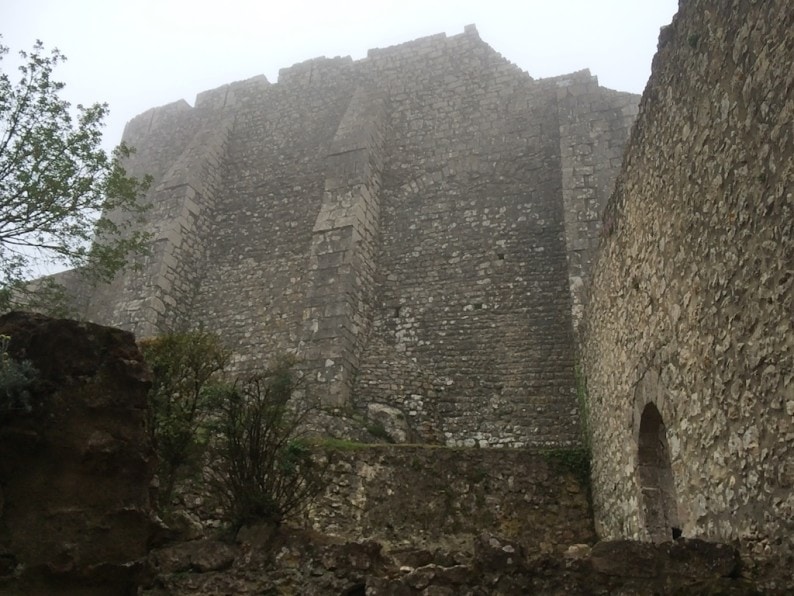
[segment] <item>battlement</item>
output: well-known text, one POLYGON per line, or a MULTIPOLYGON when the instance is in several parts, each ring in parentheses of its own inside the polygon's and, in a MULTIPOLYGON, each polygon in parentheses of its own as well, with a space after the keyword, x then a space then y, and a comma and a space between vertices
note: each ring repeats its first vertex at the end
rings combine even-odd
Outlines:
MULTIPOLYGON (((368 49, 366 58, 355 61, 349 56, 329 58, 317 57, 280 69, 276 85, 312 85, 317 87, 353 78, 359 80, 363 77, 382 76, 391 71, 404 71, 420 66, 424 70, 434 68, 440 74, 454 65, 460 57, 471 53, 479 61, 485 60, 494 69, 528 76, 519 68, 504 58, 480 38, 476 25, 465 26, 463 33, 451 36, 441 33, 383 48, 368 49)), ((193 107, 203 110, 220 110, 233 105, 235 101, 262 95, 272 84, 261 74, 248 79, 227 84, 197 93, 193 107)), ((193 108, 183 99, 147 111, 133 118, 125 127, 124 140, 133 139, 147 132, 158 119, 163 123, 170 118, 181 118, 193 108)), ((561 80, 578 74, 559 76, 561 80)))
POLYGON ((321 85, 330 79, 338 76, 342 73, 349 73, 352 69, 354 62, 350 56, 330 58, 323 57, 311 59, 279 70, 278 83, 283 85, 300 84, 310 84, 321 85))
POLYGON ((123 139, 130 139, 145 135, 154 127, 163 126, 167 126, 167 121, 172 118, 179 117, 192 109, 190 105, 183 99, 157 107, 151 108, 130 120, 125 127, 123 135, 123 139))
POLYGON ((251 78, 227 84, 217 88, 199 93, 196 98, 195 107, 199 109, 205 109, 216 110, 231 106, 234 100, 238 96, 244 96, 248 94, 258 94, 263 92, 271 85, 267 78, 263 75, 258 75, 251 78))
POLYGON ((367 51, 367 58, 381 58, 399 55, 407 56, 429 52, 447 47, 453 47, 465 43, 479 42, 482 43, 475 25, 471 24, 465 26, 463 33, 448 37, 445 33, 435 34, 399 44, 383 48, 374 48, 367 51))

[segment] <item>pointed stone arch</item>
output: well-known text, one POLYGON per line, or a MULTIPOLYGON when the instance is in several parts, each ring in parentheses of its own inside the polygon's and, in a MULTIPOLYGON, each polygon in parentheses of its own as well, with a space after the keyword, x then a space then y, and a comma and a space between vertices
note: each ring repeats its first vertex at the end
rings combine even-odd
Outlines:
POLYGON ((651 540, 655 542, 667 541, 678 537, 681 533, 672 467, 666 433, 666 429, 661 413, 653 402, 645 404, 640 419, 638 442, 638 478, 642 501, 641 507, 646 530, 651 540))

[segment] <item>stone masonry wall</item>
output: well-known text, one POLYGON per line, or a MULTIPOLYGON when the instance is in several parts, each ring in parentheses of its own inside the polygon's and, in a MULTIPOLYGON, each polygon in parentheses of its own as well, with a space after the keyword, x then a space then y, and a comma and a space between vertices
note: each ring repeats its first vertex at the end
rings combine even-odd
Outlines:
POLYGON ((572 75, 552 79, 557 88, 557 98, 560 114, 560 146, 566 242, 573 323, 576 329, 581 319, 586 299, 586 289, 599 242, 604 209, 613 188, 615 178, 622 162, 623 150, 638 109, 638 97, 632 94, 600 90, 597 79, 586 70, 572 75))
MULTIPOLYGON (((356 89, 350 81, 352 62, 338 59, 298 65, 293 72, 282 70, 279 82, 239 100, 235 108, 236 122, 230 142, 212 235, 207 239, 205 266, 194 308, 194 321, 220 333, 236 353, 236 366, 241 372, 264 367, 275 352, 306 346, 307 332, 311 328, 309 307, 317 307, 316 295, 328 296, 326 304, 339 303, 339 285, 332 291, 319 290, 330 271, 321 272, 313 267, 327 267, 326 256, 320 229, 315 230, 325 197, 327 159, 340 124, 356 89)), ((309 345, 305 357, 318 363, 322 356, 308 353, 309 345)), ((329 309, 324 315, 335 322, 334 316, 329 309)), ((328 353, 327 358, 337 360, 336 353, 328 353)), ((324 234, 342 233, 329 228, 324 234)))
POLYGON ((664 29, 623 167, 605 217, 603 242, 594 274, 583 349, 592 416, 594 493, 598 533, 605 537, 652 538, 658 518, 690 537, 738 541, 752 558, 776 557, 776 565, 766 572, 787 575, 790 587, 794 549, 794 301, 794 157, 794 43, 794 14, 788 1, 744 2, 686 1, 670 27, 664 29))
POLYGON ((129 123, 124 139, 139 150, 129 165, 133 173, 155 176, 147 225, 155 240, 151 255, 111 284, 92 293, 85 313, 89 319, 122 326, 143 335, 200 326, 220 334, 235 353, 234 370, 242 373, 264 367, 277 351, 296 352, 307 375, 307 392, 321 401, 390 429, 393 440, 481 446, 573 445, 580 441, 574 377, 575 354, 572 311, 581 305, 577 284, 586 277, 593 239, 599 235, 597 211, 611 183, 636 97, 603 89, 587 72, 537 82, 486 45, 471 26, 459 36, 434 36, 371 52, 362 60, 319 58, 282 70, 275 85, 260 77, 201 93, 192 109, 184 101, 147 112, 129 123))
MULTIPOLYGON (((386 428, 397 428, 397 440, 485 446, 575 443, 578 439, 576 407, 573 398, 574 355, 566 262, 561 144, 562 113, 556 83, 535 81, 483 44, 472 28, 460 36, 432 38, 369 53, 371 76, 389 90, 391 119, 381 201, 381 239, 373 329, 354 387, 354 403, 364 415, 384 420, 386 428)), ((601 97, 604 106, 612 100, 595 85, 581 102, 581 114, 601 97)), ((615 123, 597 105, 590 118, 611 132, 615 123)), ((589 130, 566 133, 570 143, 580 132, 583 144, 596 135, 589 130)))
POLYGON ((593 543, 594 536, 587 490, 582 478, 554 456, 519 450, 456 449, 409 446, 382 446, 328 451, 331 481, 325 493, 315 502, 309 515, 312 526, 320 531, 352 540, 372 539, 387 545, 389 549, 415 548, 470 551, 475 538, 484 531, 521 543, 530 554, 560 552, 572 544, 593 543))
POLYGON ((134 175, 152 174, 154 180, 152 190, 147 198, 151 206, 146 216, 145 230, 152 235, 151 252, 142 259, 138 269, 129 269, 107 287, 101 287, 93 292, 88 307, 89 318, 131 330, 141 337, 187 327, 204 256, 205 243, 220 179, 220 173, 233 116, 223 112, 208 113, 204 110, 192 110, 184 101, 145 113, 129 123, 123 138, 131 146, 144 148, 133 157, 127 169, 134 175))
POLYGON ((326 175, 323 199, 312 234, 310 261, 310 288, 304 313, 306 347, 302 350, 308 366, 311 382, 317 382, 327 395, 326 401, 340 405, 348 403, 354 375, 358 369, 364 339, 368 336, 375 277, 380 217, 380 187, 383 162, 385 114, 383 97, 359 87, 352 98, 334 137, 326 163, 326 175))
POLYGON ((561 207, 556 105, 553 94, 492 52, 471 32, 399 53, 371 54, 372 68, 391 86, 391 135, 383 180, 381 240, 374 325, 354 391, 358 407, 392 408, 392 415, 406 421, 410 440, 426 442, 517 445, 531 437, 532 442, 576 440, 576 414, 571 392, 573 363, 561 207))

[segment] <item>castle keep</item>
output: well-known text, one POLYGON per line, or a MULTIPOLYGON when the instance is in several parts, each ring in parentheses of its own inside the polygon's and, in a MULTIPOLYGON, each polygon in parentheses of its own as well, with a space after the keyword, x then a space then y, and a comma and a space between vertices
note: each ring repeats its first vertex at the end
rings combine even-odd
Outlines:
POLYGON ((274 85, 261 76, 199 94, 193 107, 182 101, 145 112, 128 123, 123 140, 138 149, 128 168, 134 175, 154 175, 147 229, 154 234, 154 250, 137 271, 127 271, 109 286, 84 295, 80 310, 87 319, 132 330, 139 336, 201 326, 220 334, 235 351, 238 371, 262 367, 276 351, 293 350, 303 359, 312 391, 327 404, 353 409, 385 425, 395 440, 476 446, 567 445, 579 441, 575 384, 574 328, 583 308, 583 288, 599 237, 600 215, 617 172, 639 97, 602 88, 588 71, 536 81, 482 42, 472 25, 456 36, 439 35, 370 53, 362 60, 320 58, 283 69, 274 85))
MULTIPOLYGON (((139 150, 129 164, 133 174, 155 176, 147 225, 154 237, 153 253, 105 287, 90 289, 73 273, 60 274, 83 317, 147 335, 202 326, 221 335, 235 351, 237 371, 260 369, 275 352, 290 350, 300 355, 310 391, 327 404, 382 424, 394 441, 459 446, 570 446, 589 436, 594 522, 598 537, 664 542, 678 535, 734 542, 745 557, 743 574, 763 579, 771 593, 790 593, 794 563, 794 190, 794 14, 787 0, 683 0, 672 24, 662 30, 651 78, 642 98, 601 88, 587 71, 536 81, 481 42, 474 28, 370 52, 366 59, 317 59, 282 70, 275 85, 260 77, 201 93, 192 108, 185 101, 150 110, 129 122, 123 139, 139 150), (588 407, 586 433, 580 429, 576 393, 588 407)), ((434 491, 511 516, 533 536, 544 523, 549 542, 588 541, 592 527, 585 492, 562 487, 536 451, 436 450, 419 465, 409 448, 355 455, 340 467, 328 528, 392 528, 378 515, 406 512, 423 476, 441 482, 434 491), (483 470, 495 473, 478 494, 461 480, 481 478, 483 470)), ((411 527, 449 528, 433 510, 411 527)))

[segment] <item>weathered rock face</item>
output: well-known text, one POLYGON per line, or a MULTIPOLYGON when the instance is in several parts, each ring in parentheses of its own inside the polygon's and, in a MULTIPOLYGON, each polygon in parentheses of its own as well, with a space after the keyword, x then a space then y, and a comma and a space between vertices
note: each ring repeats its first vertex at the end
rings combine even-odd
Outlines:
POLYGON ((560 453, 543 454, 520 450, 458 449, 409 446, 384 446, 330 451, 329 487, 314 504, 309 517, 312 527, 326 533, 342 536, 349 540, 371 539, 395 548, 470 550, 473 538, 485 530, 522 543, 530 553, 551 552, 561 545, 590 542, 595 539, 586 480, 561 459, 560 453))
POLYGON ((655 595, 662 594, 740 594, 745 596, 758 593, 752 584, 737 578, 738 556, 735 550, 724 545, 684 540, 658 545, 624 541, 600 543, 591 548, 580 544, 566 555, 526 555, 521 545, 487 533, 479 535, 473 541, 473 554, 420 551, 390 552, 375 541, 342 541, 318 534, 285 529, 269 536, 265 543, 242 538, 231 544, 203 540, 153 552, 152 557, 155 574, 150 585, 142 592, 148 596, 239 594, 268 594, 402 596, 420 595, 427 596, 522 596, 528 594, 602 595, 615 594, 655 595))
POLYGON ((607 209, 600 256, 595 267, 583 351, 593 418, 594 489, 597 529, 603 537, 663 538, 679 528, 684 535, 719 540, 740 540, 745 553, 757 558, 774 557, 778 564, 763 572, 784 575, 783 582, 794 586, 794 472, 794 275, 794 95, 793 12, 789 1, 739 2, 693 0, 683 3, 672 25, 664 30, 616 189, 607 209))
POLYGON ((32 594, 127 594, 134 588, 135 576, 145 559, 150 531, 149 487, 154 463, 145 428, 149 376, 130 332, 27 313, 10 313, 0 318, 0 334, 10 336, 9 353, 16 360, 29 360, 38 371, 35 383, 29 389, 33 410, 0 419, 0 485, 2 492, 0 516, 0 592, 32 594))
MULTIPOLYGON (((473 538, 485 531, 522 543, 529 554, 549 553, 573 543, 592 543, 595 539, 586 475, 578 465, 581 460, 566 457, 579 451, 540 453, 522 450, 448 448, 433 446, 355 445, 344 448, 326 448, 317 457, 327 463, 327 487, 305 510, 302 522, 315 531, 352 541, 373 540, 390 549, 456 550, 471 551, 473 538)), ((195 537, 222 527, 221 511, 206 490, 206 483, 195 481, 180 487, 176 503, 186 511, 173 528, 178 535, 195 537)))

